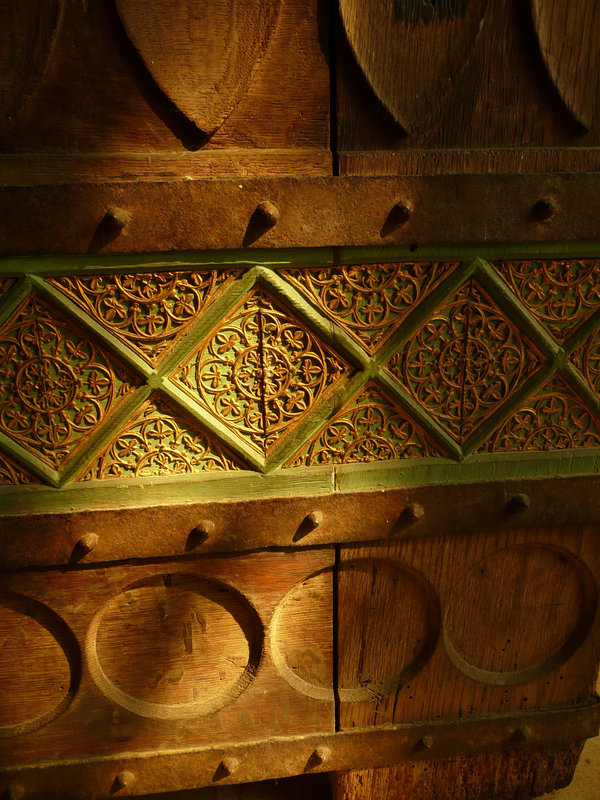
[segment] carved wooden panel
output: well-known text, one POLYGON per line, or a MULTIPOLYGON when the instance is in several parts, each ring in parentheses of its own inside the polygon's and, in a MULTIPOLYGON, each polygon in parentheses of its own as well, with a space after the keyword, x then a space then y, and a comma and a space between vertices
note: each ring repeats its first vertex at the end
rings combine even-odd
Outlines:
POLYGON ((598 121, 598 95, 600 87, 600 61, 597 43, 600 32, 600 9, 597 4, 583 1, 575 2, 532 0, 533 19, 542 55, 554 83, 570 113, 584 128, 589 129, 598 121))
POLYGON ((332 550, 299 553, 257 554, 228 560, 214 559, 39 574, 5 575, 0 596, 0 625, 5 653, 0 665, 3 699, 0 723, 0 762, 3 767, 47 758, 62 759, 155 749, 158 740, 162 749, 261 739, 271 736, 333 730, 332 645, 332 550), (319 694, 304 689, 310 680, 324 688, 319 694))
POLYGON ((36 481, 62 486, 73 480, 141 479, 192 474, 270 472, 273 468, 328 467, 373 462, 407 463, 427 476, 428 463, 438 462, 445 476, 459 475, 458 463, 497 453, 595 451, 600 445, 600 268, 596 259, 568 259, 443 261, 285 267, 279 270, 202 268, 188 270, 32 276, 34 291, 7 278, 0 300, 0 450, 6 487, 36 481))
POLYGON ((431 4, 416 0, 387 0, 383 2, 359 2, 355 0, 339 0, 344 29, 357 60, 375 93, 395 119, 408 133, 422 125, 432 111, 442 102, 468 60, 481 27, 487 0, 457 1, 431 4))
POLYGON ((50 182, 127 180, 154 177, 163 180, 238 174, 330 174, 332 157, 328 151, 329 79, 325 55, 320 45, 322 32, 317 0, 277 0, 242 2, 227 0, 146 2, 91 0, 84 3, 27 0, 0 12, 3 42, 0 93, 0 152, 23 154, 23 159, 2 161, 3 182, 17 181, 50 182))
POLYGON ((562 706, 593 697, 596 677, 598 548, 591 526, 583 530, 556 529, 408 541, 342 548, 338 592, 338 666, 341 727, 377 725, 417 719, 464 718, 472 714, 562 706))
POLYGON ((153 2, 140 3, 135 0, 117 0, 117 9, 129 35, 144 60, 146 66, 161 88, 185 115, 204 133, 211 134, 220 126, 247 91, 259 61, 264 58, 277 21, 279 0, 238 3, 233 0, 214 0, 199 7, 196 3, 183 0, 168 0, 159 5, 153 2))
POLYGON ((599 70, 596 42, 600 15, 594 2, 500 0, 485 2, 425 2, 413 0, 369 4, 340 0, 342 22, 337 40, 338 74, 338 143, 342 174, 407 174, 412 175, 471 172, 539 172, 561 170, 594 170, 598 147, 597 105, 599 70))

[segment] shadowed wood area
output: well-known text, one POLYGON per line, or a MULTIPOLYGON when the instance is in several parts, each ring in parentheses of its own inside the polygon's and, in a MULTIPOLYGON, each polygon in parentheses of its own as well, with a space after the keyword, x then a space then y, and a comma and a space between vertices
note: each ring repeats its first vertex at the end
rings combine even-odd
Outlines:
POLYGON ((258 62, 264 55, 277 20, 279 0, 271 0, 267 3, 256 0, 225 0, 200 5, 193 1, 169 0, 160 4, 135 0, 117 0, 118 11, 128 33, 158 85, 200 130, 210 135, 221 125, 247 90, 258 62))
POLYGON ((600 38, 600 4, 594 0, 532 0, 533 16, 541 52, 552 79, 566 106, 570 112, 587 131, 598 121, 600 77, 600 50, 597 43, 600 38))
POLYGON ((441 104, 467 62, 481 27, 487 0, 475 0, 434 5, 415 0, 341 0, 340 7, 345 31, 357 60, 375 93, 395 119, 409 133, 420 127, 431 112, 441 104))

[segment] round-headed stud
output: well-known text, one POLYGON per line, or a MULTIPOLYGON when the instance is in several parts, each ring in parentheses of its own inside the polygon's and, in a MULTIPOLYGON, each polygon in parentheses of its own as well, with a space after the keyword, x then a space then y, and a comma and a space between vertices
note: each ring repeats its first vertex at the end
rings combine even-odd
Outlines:
POLYGON ((253 215, 253 219, 257 225, 267 229, 275 226, 280 218, 280 212, 277 206, 270 201, 262 201, 256 208, 253 215))
POLYGON ((434 741, 433 736, 432 736, 428 734, 421 738, 421 743, 426 749, 430 749, 433 747, 434 741))
POLYGON ((530 506, 530 498, 525 493, 519 493, 510 498, 506 506, 507 511, 511 514, 519 514, 528 510, 530 506))
POLYGON ((329 747, 325 746, 319 746, 314 750, 313 755, 313 759, 315 763, 319 764, 323 764, 329 761, 331 755, 331 751, 329 747))
POLYGON ((324 519, 324 515, 322 511, 318 510, 314 510, 308 514, 306 518, 307 523, 314 529, 321 525, 324 519))
POLYGON ((418 503, 412 503, 406 506, 402 514, 405 521, 409 523, 415 523, 424 518, 425 514, 425 510, 422 504, 418 503))
POLYGON ((87 554, 91 552, 97 545, 99 541, 99 536, 95 533, 87 533, 81 537, 78 541, 76 546, 79 551, 83 554, 87 554))
POLYGON ((103 224, 107 231, 117 235, 123 231, 129 220, 129 215, 122 209, 114 208, 107 211, 103 219, 103 224))
POLYGON ((211 520, 201 520, 196 527, 193 532, 197 538, 205 540, 214 534, 215 530, 215 523, 211 520))
POLYGON ((534 221, 541 222, 549 220, 555 213, 556 209, 554 201, 550 198, 545 197, 537 201, 533 206, 531 210, 531 217, 534 221))
POLYGON ((527 724, 522 724, 518 729, 517 733, 519 738, 525 741, 529 740, 531 738, 532 734, 531 728, 527 724))
POLYGON ((135 777, 133 773, 129 771, 122 771, 116 775, 114 782, 115 789, 119 791, 132 786, 135 781, 135 777))
POLYGON ((234 757, 228 757, 223 759, 221 763, 221 767, 223 772, 226 776, 230 776, 237 772, 240 766, 240 763, 238 759, 234 757))

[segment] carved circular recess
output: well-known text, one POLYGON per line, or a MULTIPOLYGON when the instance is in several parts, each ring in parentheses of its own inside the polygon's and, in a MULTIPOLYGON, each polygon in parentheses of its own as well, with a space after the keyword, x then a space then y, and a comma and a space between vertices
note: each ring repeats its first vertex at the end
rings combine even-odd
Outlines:
POLYGON ((548 545, 517 545, 500 550, 486 557, 470 569, 455 588, 450 598, 444 619, 444 642, 450 658, 461 671, 478 681, 496 685, 511 685, 530 681, 560 665, 575 652, 585 639, 594 619, 597 599, 593 577, 580 561, 567 551, 548 545))
POLYGON ((375 559, 360 559, 342 564, 339 570, 339 620, 338 651, 339 697, 342 702, 358 702, 384 696, 398 690, 405 682, 411 679, 424 667, 434 650, 439 638, 441 619, 439 600, 433 588, 421 574, 404 564, 375 559))
POLYGON ((270 629, 270 643, 273 660, 280 675, 295 689, 301 693, 316 699, 333 701, 333 653, 332 594, 333 572, 331 567, 312 574, 291 589, 280 602, 273 616, 270 629))
POLYGON ((76 639, 64 621, 52 610, 38 601, 11 592, 1 592, 0 597, 0 737, 8 737, 31 732, 53 720, 63 712, 71 702, 79 684, 81 673, 81 664, 79 650, 76 639))
POLYGON ((231 703, 249 686, 261 661, 263 641, 262 625, 256 612, 247 599, 230 586, 190 574, 161 574, 132 584, 108 602, 95 617, 88 633, 86 647, 90 672, 98 687, 116 703, 141 716, 162 719, 188 718, 211 713, 231 703))

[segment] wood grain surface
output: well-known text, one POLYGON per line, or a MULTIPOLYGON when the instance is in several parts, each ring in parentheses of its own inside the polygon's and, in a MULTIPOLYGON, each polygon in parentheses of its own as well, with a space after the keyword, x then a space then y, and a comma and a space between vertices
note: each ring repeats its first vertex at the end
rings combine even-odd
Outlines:
POLYGON ((247 90, 259 61, 265 54, 277 20, 280 0, 245 0, 211 0, 200 5, 192 0, 168 0, 160 3, 135 0, 117 0, 117 9, 130 38, 140 53, 146 66, 160 87, 175 104, 201 131, 210 135, 222 124, 247 90))
POLYGON ((598 119, 600 103, 600 49, 598 45, 600 37, 600 3, 596 0, 532 0, 533 18, 543 58, 555 85, 569 111, 585 129, 590 129, 598 119))
POLYGON ((467 62, 482 25, 487 0, 475 0, 442 4, 430 4, 415 0, 341 0, 340 7, 344 29, 359 64, 376 95, 405 131, 411 132, 420 127, 428 116, 443 100, 467 62))
POLYGON ((593 697, 597 666, 596 576, 599 548, 592 529, 543 529, 502 533, 342 547, 338 595, 338 671, 341 729, 425 719, 462 718, 470 715, 567 706, 593 697))
POLYGON ((239 557, 178 560, 162 563, 4 575, 0 602, 0 635, 5 656, 1 661, 0 768, 37 761, 163 750, 334 730, 333 691, 316 699, 291 682, 272 657, 273 639, 292 665, 304 665, 304 674, 317 657, 322 678, 332 675, 332 548, 292 553, 265 553, 239 557), (281 603, 294 606, 273 622, 281 603), (315 573, 329 576, 328 581, 310 580, 315 573), (312 605, 321 611, 308 617, 312 605), (320 641, 330 645, 316 652, 320 641))
POLYGON ((14 123, 22 110, 28 103, 45 73, 52 55, 63 13, 63 0, 21 0, 17 3, 4 2, 0 6, 0 132, 14 123))

